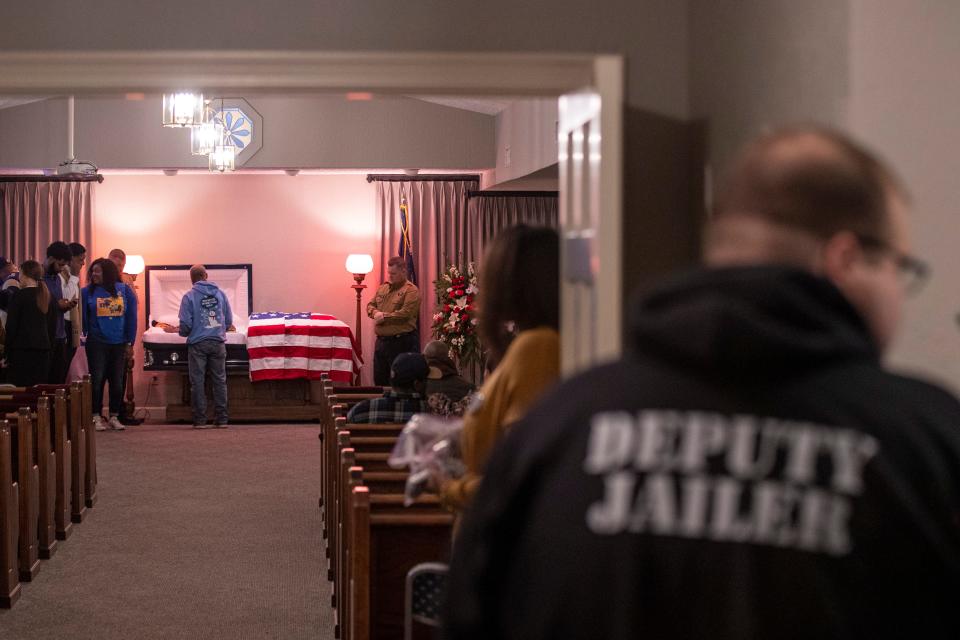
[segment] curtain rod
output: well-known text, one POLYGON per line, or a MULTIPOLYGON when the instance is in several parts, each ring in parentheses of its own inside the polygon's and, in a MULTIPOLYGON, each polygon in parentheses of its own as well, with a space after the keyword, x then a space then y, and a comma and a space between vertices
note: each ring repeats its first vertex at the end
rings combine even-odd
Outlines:
POLYGON ((72 176, 17 175, 0 175, 0 183, 19 182, 94 182, 103 183, 104 177, 98 173, 96 175, 72 176))
POLYGON ((367 182, 379 181, 386 182, 416 182, 421 181, 425 182, 440 181, 480 181, 480 174, 430 174, 411 176, 400 174, 368 174, 366 178, 367 182))
POLYGON ((559 191, 469 191, 466 198, 481 197, 559 197, 559 191))

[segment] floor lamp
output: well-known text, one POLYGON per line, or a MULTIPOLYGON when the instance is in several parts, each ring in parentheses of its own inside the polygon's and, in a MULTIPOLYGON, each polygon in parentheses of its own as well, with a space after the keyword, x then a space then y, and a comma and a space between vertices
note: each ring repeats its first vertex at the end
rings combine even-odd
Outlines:
POLYGON ((357 354, 362 360, 362 335, 361 312, 361 301, 362 291, 367 287, 363 283, 365 275, 371 272, 373 268, 373 262, 372 257, 368 254, 350 254, 347 258, 345 264, 347 272, 353 275, 355 282, 351 287, 356 293, 356 314, 355 327, 357 350, 357 354))

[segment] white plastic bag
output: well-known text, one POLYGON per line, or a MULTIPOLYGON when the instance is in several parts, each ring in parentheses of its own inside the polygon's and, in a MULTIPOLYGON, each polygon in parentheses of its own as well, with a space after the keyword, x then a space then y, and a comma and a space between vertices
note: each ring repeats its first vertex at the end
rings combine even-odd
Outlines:
POLYGON ((408 467, 410 471, 405 488, 405 506, 410 506, 426 488, 432 475, 441 481, 461 477, 465 470, 460 451, 460 436, 463 425, 462 419, 446 419, 430 414, 422 413, 414 415, 402 431, 388 461, 390 466, 396 468, 408 467))

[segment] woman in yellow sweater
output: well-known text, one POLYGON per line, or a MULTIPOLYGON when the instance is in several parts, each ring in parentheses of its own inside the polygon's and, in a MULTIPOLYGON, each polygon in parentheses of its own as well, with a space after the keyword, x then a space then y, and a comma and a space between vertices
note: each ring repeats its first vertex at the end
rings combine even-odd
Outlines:
POLYGON ((467 472, 460 478, 446 481, 440 487, 440 495, 445 505, 458 514, 469 504, 482 478, 482 470, 494 446, 513 423, 517 422, 559 377, 559 241, 555 230, 520 225, 501 232, 486 252, 481 273, 479 301, 479 329, 484 346, 497 366, 484 383, 471 410, 466 414, 461 440, 462 453, 467 472))

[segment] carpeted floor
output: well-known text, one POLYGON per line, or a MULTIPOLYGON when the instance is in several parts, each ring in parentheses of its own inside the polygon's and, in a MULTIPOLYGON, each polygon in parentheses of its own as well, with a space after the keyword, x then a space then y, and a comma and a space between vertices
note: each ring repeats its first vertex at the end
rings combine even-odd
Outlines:
POLYGON ((121 432, 98 432, 99 501, 51 560, 43 561, 36 580, 23 585, 22 597, 12 610, 0 610, 0 637, 4 640, 43 638, 96 639, 202 638, 206 640, 258 638, 333 638, 333 626, 320 535, 317 426, 232 426, 226 430, 195 430, 181 426, 144 425, 121 432))

